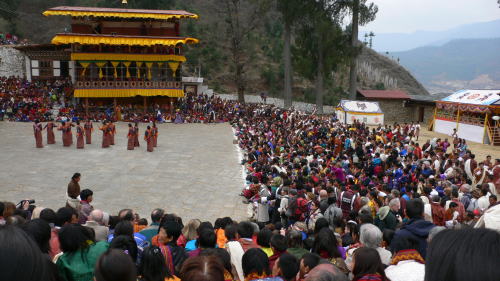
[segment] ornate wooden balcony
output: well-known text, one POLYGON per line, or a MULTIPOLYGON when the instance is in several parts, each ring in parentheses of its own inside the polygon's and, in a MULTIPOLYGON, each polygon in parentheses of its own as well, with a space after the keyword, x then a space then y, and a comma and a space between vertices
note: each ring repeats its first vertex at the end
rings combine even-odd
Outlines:
POLYGON ((77 81, 74 89, 182 89, 182 82, 178 81, 77 81))

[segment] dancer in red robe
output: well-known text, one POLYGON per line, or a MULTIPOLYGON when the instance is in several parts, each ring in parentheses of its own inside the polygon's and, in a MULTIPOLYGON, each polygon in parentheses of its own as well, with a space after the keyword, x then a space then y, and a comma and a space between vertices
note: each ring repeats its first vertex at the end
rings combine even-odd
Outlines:
POLYGON ((110 146, 109 141, 109 129, 108 125, 106 121, 104 121, 103 124, 104 125, 100 128, 99 129, 103 132, 102 147, 103 148, 108 148, 110 146))
POLYGON ((43 141, 42 132, 43 128, 41 123, 37 120, 36 119, 33 125, 34 133, 34 135, 36 144, 36 148, 43 148, 43 141))
POLYGON ((72 142, 72 140, 71 123, 62 122, 58 129, 59 130, 62 132, 62 138, 63 146, 67 147, 71 146, 72 142))
POLYGON ((153 144, 153 138, 152 131, 150 126, 147 126, 147 130, 145 132, 144 139, 147 143, 147 151, 149 152, 153 152, 154 149, 153 144))
POLYGON ((136 121, 134 128, 135 131, 134 144, 135 147, 139 147, 140 146, 139 143, 139 127, 137 122, 136 121))
POLYGON ((157 147, 158 131, 158 129, 154 121, 152 127, 153 128, 151 128, 153 140, 152 139, 153 143, 153 146, 156 147, 157 147))
POLYGON ((135 144, 136 133, 135 129, 130 122, 128 125, 129 129, 127 137, 128 139, 127 149, 130 150, 134 150, 135 144))
POLYGON ((55 127, 57 126, 51 121, 50 121, 45 125, 44 129, 47 129, 47 144, 54 144, 56 143, 55 139, 54 128, 55 127))
POLYGON ((91 144, 91 137, 93 130, 93 125, 89 118, 87 120, 84 125, 84 132, 86 139, 86 144, 91 144))
POLYGON ((83 127, 81 126, 79 121, 77 121, 76 131, 77 141, 77 146, 76 144, 77 149, 83 149, 84 147, 84 138, 85 132, 83 127))
POLYGON ((115 124, 111 121, 110 120, 108 127, 109 125, 109 129, 110 133, 109 135, 110 141, 110 145, 115 145, 115 139, 116 129, 115 124))

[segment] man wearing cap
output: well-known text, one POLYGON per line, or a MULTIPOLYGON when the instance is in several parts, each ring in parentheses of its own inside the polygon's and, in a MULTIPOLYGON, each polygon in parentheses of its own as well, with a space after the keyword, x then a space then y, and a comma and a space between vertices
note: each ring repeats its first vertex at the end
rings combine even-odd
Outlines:
POLYGON ((467 210, 472 198, 472 194, 471 193, 472 187, 468 184, 462 184, 462 185, 460 188, 460 189, 462 193, 460 199, 460 201, 463 205, 466 210, 467 210))

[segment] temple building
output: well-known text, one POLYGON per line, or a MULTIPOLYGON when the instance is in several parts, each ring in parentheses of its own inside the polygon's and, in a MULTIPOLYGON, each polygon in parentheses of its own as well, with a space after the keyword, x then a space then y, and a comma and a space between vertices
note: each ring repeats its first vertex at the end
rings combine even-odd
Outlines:
MULTIPOLYGON (((82 99, 87 109, 90 101, 91 105, 120 104, 141 104, 146 108, 148 104, 170 104, 176 98, 185 96, 182 81, 182 66, 186 61, 183 50, 185 45, 198 43, 198 39, 180 36, 180 20, 186 18, 197 19, 198 15, 180 10, 149 10, 62 6, 49 9, 42 14, 46 16, 71 16, 71 27, 69 32, 56 34, 50 43, 61 50, 61 54, 69 53, 69 61, 56 63, 61 71, 55 71, 55 65, 52 65, 54 74, 69 74, 74 84, 74 97, 82 99)), ((34 71, 31 59, 29 73, 40 75, 40 71, 34 71)), ((35 60, 38 68, 40 63, 35 60)))

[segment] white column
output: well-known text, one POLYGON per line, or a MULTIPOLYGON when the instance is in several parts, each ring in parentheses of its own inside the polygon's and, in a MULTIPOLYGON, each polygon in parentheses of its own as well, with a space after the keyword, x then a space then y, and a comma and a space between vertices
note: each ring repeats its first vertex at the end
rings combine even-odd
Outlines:
POLYGON ((76 82, 76 66, 75 61, 69 61, 69 74, 71 78, 72 83, 75 84, 76 82))
POLYGON ((25 56, 25 57, 26 77, 25 77, 30 83, 32 80, 31 65, 31 61, 28 56, 25 56))
POLYGON ((59 77, 61 75, 60 66, 60 61, 56 60, 54 60, 53 63, 53 76, 55 77, 59 77))

